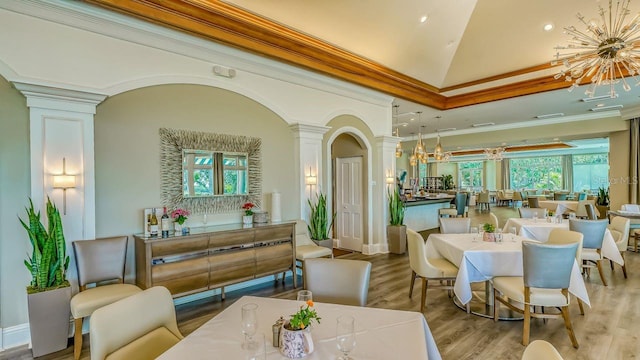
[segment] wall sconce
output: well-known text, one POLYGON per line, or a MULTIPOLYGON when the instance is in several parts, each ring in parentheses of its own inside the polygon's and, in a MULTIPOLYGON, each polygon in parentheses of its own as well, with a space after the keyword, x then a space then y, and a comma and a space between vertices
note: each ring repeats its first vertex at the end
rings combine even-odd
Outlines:
POLYGON ((76 175, 70 175, 66 173, 66 158, 63 158, 63 170, 62 174, 58 175, 53 175, 53 189, 63 189, 63 214, 66 215, 66 190, 70 188, 76 188, 76 175))
POLYGON ((310 168, 309 173, 305 178, 305 184, 310 186, 310 197, 311 197, 313 185, 317 185, 317 177, 316 175, 312 175, 311 169, 311 165, 310 168))

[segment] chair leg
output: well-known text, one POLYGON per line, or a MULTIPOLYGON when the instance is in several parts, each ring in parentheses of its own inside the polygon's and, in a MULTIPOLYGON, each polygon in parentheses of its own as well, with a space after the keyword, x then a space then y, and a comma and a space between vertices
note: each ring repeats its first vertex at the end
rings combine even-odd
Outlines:
POLYGON ((579 345, 575 336, 569 316, 568 308, 565 306, 560 308, 565 324, 565 326, 567 330, 573 346, 575 349, 579 348, 579 345))
POLYGON ((585 314, 583 304, 581 300, 579 299, 577 299, 577 300, 579 307, 581 315, 584 315, 585 314))
POLYGON ((415 271, 412 271, 412 275, 410 285, 410 289, 409 298, 412 298, 412 294, 417 274, 416 275, 415 271))
POLYGON ((614 264, 612 260, 608 261, 610 262, 610 267, 613 273, 614 269, 614 264))
POLYGON ((82 332, 83 318, 79 318, 74 320, 75 329, 74 332, 74 360, 79 360, 82 348, 83 337, 82 339, 82 332))
POLYGON ((497 322, 499 319, 499 307, 500 301, 497 300, 498 296, 497 291, 494 287, 493 295, 494 317, 494 322, 497 322))
POLYGON ((595 262, 600 276, 604 286, 607 286, 607 283, 604 276, 602 267, 601 262, 603 261, 599 260, 595 262))
POLYGON ((525 347, 529 344, 530 330, 530 306, 526 304, 524 304, 524 313, 523 332, 523 336, 522 343, 525 347))
POLYGON ((626 260, 624 254, 624 252, 621 252, 621 256, 623 260, 622 271, 623 269, 623 274, 625 279, 627 278, 626 265, 626 260))
POLYGON ((423 312, 424 312, 426 300, 426 296, 428 283, 427 279, 423 277, 422 280, 422 289, 421 304, 420 311, 423 312))

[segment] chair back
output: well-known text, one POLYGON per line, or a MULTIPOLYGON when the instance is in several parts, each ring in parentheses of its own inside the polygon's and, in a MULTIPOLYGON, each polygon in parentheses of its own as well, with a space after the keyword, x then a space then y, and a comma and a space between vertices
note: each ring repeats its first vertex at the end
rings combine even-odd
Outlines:
POLYGON ((565 193, 556 193, 558 192, 554 193, 554 200, 559 201, 566 200, 568 195, 565 193))
POLYGON ((156 286, 98 309, 91 314, 90 331, 91 360, 103 360, 108 356, 119 359, 154 359, 184 338, 177 327, 174 303, 170 292, 164 287, 156 286))
POLYGON ((587 199, 587 194, 583 192, 580 192, 577 198, 578 201, 585 200, 587 199))
POLYGON ((409 256, 410 267, 415 273, 422 277, 429 278, 435 278, 441 276, 441 271, 430 263, 428 257, 425 240, 423 238, 419 233, 411 229, 407 228, 407 245, 409 256))
POLYGON ((608 220, 591 220, 569 219, 570 230, 579 232, 583 234, 583 247, 593 249, 601 249, 604 236, 608 224, 608 220))
POLYGON ((630 219, 622 217, 616 216, 611 219, 611 223, 609 227, 611 230, 612 234, 618 233, 617 238, 613 236, 619 251, 626 251, 628 244, 629 235, 630 227, 630 219))
POLYGON ((543 218, 545 217, 547 213, 547 209, 545 208, 518 208, 519 212, 521 218, 534 218, 534 213, 539 218, 543 218))
POLYGON ((595 206, 591 203, 586 203, 584 204, 588 220, 597 220, 597 214, 596 216, 595 206))
POLYGON ((522 201, 526 198, 522 195, 524 194, 520 191, 515 191, 513 194, 513 200, 516 201, 522 201))
POLYGON ((546 341, 542 340, 535 340, 528 345, 525 350, 522 356, 521 360, 563 360, 562 356, 559 353, 552 344, 546 341))
POLYGON ((311 245, 318 245, 309 238, 308 232, 307 223, 301 219, 296 220, 295 230, 296 246, 311 245))
POLYGON ((339 259, 312 258, 306 260, 303 268, 305 283, 308 290, 312 291, 314 300, 321 302, 327 302, 348 305, 365 306, 367 302, 371 267, 371 263, 366 261, 339 259))
POLYGON ((569 287, 571 273, 575 260, 578 243, 562 244, 555 244, 541 243, 530 241, 523 241, 523 279, 525 287, 559 289, 564 289, 569 287))
POLYGON ((589 202, 593 202, 593 200, 589 200, 583 199, 585 200, 579 200, 576 209, 575 213, 576 217, 581 218, 587 218, 588 216, 586 206, 589 202))
POLYGON ((490 217, 490 223, 495 226, 494 227, 495 229, 499 229, 499 222, 497 216, 493 213, 491 212, 489 213, 490 217))
POLYGON ((93 240, 87 240, 75 241, 72 243, 76 261, 76 267, 78 275, 78 282, 81 291, 85 289, 86 285, 105 281, 116 280, 122 284, 124 280, 125 267, 128 236, 119 236, 115 237, 101 238, 93 240))
POLYGON ((621 206, 621 210, 624 211, 632 212, 636 212, 640 213, 640 205, 636 204, 625 204, 621 206))
POLYGON ((469 233, 470 229, 471 219, 469 218, 439 218, 440 226, 440 233, 447 234, 454 234, 469 233))
POLYGON ((465 214, 465 207, 467 206, 468 202, 468 193, 458 192, 456 195, 455 200, 455 204, 457 211, 457 215, 460 216, 464 216, 465 214))
POLYGON ((575 231, 568 230, 556 228, 551 231, 548 239, 546 243, 549 244, 563 244, 578 243, 578 247, 576 251, 576 258, 579 264, 581 264, 582 260, 583 234, 575 231))
POLYGON ((487 191, 483 191, 478 194, 478 198, 477 202, 480 203, 489 203, 489 192, 487 191))
POLYGON ((539 198, 535 196, 533 197, 529 197, 528 199, 528 203, 530 208, 539 208, 539 198))

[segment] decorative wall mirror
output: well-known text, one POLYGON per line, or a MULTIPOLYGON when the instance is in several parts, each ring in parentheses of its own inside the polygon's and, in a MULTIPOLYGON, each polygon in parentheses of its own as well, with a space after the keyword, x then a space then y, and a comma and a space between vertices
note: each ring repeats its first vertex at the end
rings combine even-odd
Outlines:
POLYGON ((261 139, 251 137, 160 128, 161 158, 161 186, 162 204, 170 208, 185 208, 194 213, 220 213, 240 210, 242 205, 249 200, 260 207, 261 199, 261 139))
POLYGON ((182 155, 182 163, 183 175, 182 184, 184 197, 221 196, 248 195, 248 153, 226 152, 203 150, 184 149, 182 155))

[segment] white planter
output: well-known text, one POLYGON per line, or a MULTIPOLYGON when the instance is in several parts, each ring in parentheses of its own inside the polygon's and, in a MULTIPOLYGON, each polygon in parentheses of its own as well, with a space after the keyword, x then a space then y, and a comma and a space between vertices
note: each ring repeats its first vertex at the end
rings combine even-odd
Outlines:
POLYGON ((243 224, 244 224, 248 225, 253 223, 253 215, 244 215, 242 218, 243 224))

